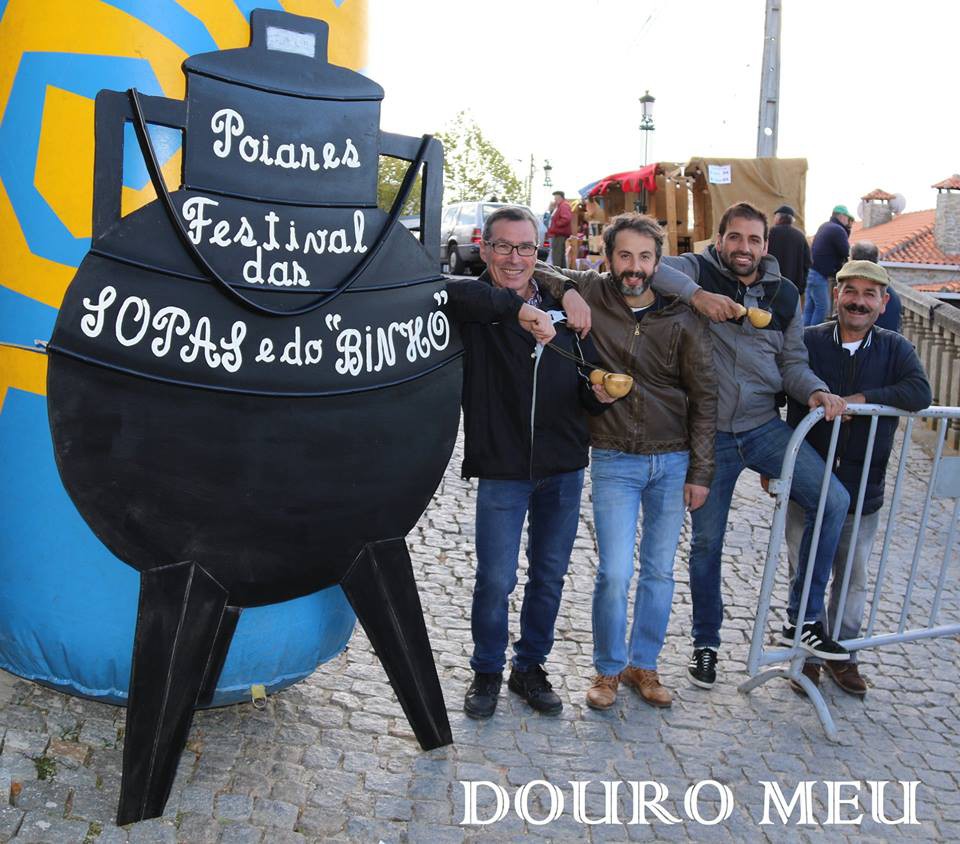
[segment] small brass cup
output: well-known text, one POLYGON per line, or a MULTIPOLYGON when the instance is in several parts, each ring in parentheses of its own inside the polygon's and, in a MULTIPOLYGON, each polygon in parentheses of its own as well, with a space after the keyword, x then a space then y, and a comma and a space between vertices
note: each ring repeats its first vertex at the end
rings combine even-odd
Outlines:
POLYGON ((628 394, 632 388, 633 384, 633 378, 625 374, 607 372, 601 369, 593 369, 590 374, 591 383, 598 385, 602 385, 607 393, 614 398, 620 398, 628 394))
POLYGON ((748 308, 740 304, 739 306, 739 317, 746 316, 750 323, 756 328, 764 328, 768 326, 772 319, 772 314, 768 311, 758 308, 748 308))

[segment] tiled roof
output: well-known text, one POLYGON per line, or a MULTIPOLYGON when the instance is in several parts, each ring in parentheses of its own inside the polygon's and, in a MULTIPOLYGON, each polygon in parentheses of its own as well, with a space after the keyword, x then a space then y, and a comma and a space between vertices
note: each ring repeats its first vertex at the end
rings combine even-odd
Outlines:
POLYGON ((955 293, 960 293, 960 279, 952 279, 946 281, 914 285, 912 288, 918 291, 930 293, 944 292, 955 293))
POLYGON ((952 176, 942 181, 931 186, 932 188, 939 189, 949 189, 960 190, 960 174, 953 174, 952 176))
POLYGON ((913 237, 885 252, 881 252, 881 260, 910 263, 955 265, 960 264, 960 254, 947 255, 937 247, 932 225, 919 232, 913 237))
POLYGON ((934 236, 935 210, 926 210, 899 214, 890 221, 880 225, 864 228, 861 222, 855 222, 851 231, 850 244, 862 241, 871 241, 879 248, 881 261, 947 265, 960 264, 960 255, 949 255, 944 253, 937 247, 934 236))
POLYGON ((863 227, 862 221, 855 222, 852 228, 850 238, 851 243, 867 240, 872 242, 880 249, 881 254, 912 238, 919 232, 925 229, 932 229, 935 217, 935 211, 931 209, 920 211, 904 213, 894 216, 889 222, 867 228, 863 227))
POLYGON ((878 200, 889 201, 894 199, 895 195, 886 192, 878 188, 860 198, 865 201, 874 200, 878 200))

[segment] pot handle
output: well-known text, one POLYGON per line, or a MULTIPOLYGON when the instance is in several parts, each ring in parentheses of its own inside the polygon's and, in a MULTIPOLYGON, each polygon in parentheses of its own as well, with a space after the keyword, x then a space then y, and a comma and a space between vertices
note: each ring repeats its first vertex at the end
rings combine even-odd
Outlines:
MULTIPOLYGON (((133 119, 133 113, 126 93, 109 90, 100 90, 95 101, 95 146, 92 235, 95 242, 121 219, 124 137, 125 122, 133 119)), ((141 101, 145 118, 149 123, 163 125, 183 132, 186 116, 185 101, 153 96, 142 96, 141 101)))
MULTIPOLYGON (((420 221, 420 244, 433 265, 440 265, 440 222, 443 186, 443 149, 439 140, 434 140, 426 149, 423 159, 423 175, 421 184, 420 221)), ((421 138, 380 131, 380 154, 413 163, 416 159, 421 138)))

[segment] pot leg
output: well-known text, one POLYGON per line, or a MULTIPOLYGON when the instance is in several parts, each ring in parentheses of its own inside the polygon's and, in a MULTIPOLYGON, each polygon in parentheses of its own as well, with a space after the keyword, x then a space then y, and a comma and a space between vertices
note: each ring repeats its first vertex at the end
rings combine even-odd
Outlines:
MULTIPOLYGON (((117 823, 121 825, 162 815, 174 779, 180 756, 186 741, 200 690, 213 662, 221 628, 233 630, 230 620, 224 618, 228 595, 225 589, 200 566, 192 561, 141 571, 141 587, 127 710, 122 777, 117 823)), ((222 649, 225 655, 228 637, 222 649)))
POLYGON ((450 744, 453 740, 407 548, 403 538, 366 544, 340 584, 343 589, 378 656, 421 747, 426 750, 450 744))
POLYGON ((212 702, 218 681, 222 671, 230 645, 240 617, 241 607, 226 606, 224 610, 221 622, 218 628, 212 652, 206 668, 204 677, 198 697, 197 706, 202 707, 209 706, 212 702))

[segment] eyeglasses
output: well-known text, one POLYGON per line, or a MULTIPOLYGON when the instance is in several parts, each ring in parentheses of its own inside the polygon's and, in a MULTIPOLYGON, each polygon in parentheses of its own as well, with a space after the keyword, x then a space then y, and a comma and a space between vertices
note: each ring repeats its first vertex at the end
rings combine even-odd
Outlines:
POLYGON ((515 250, 520 257, 529 257, 534 256, 537 252, 537 245, 532 243, 513 244, 503 241, 483 241, 492 248, 495 253, 504 256, 508 256, 515 250))

